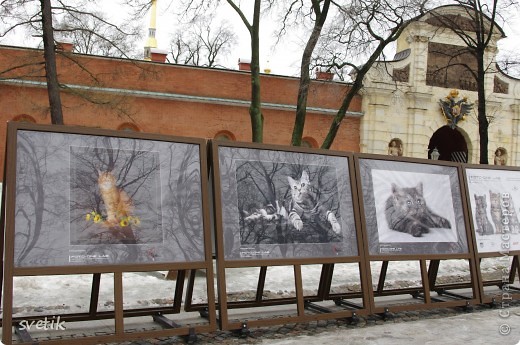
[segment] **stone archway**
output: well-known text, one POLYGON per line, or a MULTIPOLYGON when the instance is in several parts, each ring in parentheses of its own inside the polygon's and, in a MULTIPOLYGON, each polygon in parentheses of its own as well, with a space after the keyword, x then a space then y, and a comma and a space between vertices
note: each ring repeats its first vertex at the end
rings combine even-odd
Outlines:
POLYGON ((431 153, 435 148, 440 152, 439 160, 461 162, 468 163, 468 145, 464 136, 458 128, 452 128, 447 125, 441 127, 433 133, 428 146, 428 158, 431 159, 431 153))

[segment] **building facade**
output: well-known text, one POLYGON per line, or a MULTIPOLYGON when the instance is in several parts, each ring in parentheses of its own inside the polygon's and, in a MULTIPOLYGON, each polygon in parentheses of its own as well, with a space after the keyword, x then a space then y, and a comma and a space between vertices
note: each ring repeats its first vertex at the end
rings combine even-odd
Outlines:
MULTIPOLYGON (((443 27, 433 14, 429 13, 407 27, 397 42, 397 52, 393 60, 385 63, 381 62, 371 69, 365 81, 365 87, 363 91, 363 119, 361 125, 361 151, 382 154, 388 154, 391 139, 399 139, 402 143, 402 155, 420 158, 428 158, 432 148, 443 146, 450 152, 439 152, 448 160, 457 160, 456 153, 466 150, 469 163, 479 163, 479 135, 477 117, 477 86, 474 78, 461 64, 477 67, 467 61, 475 61, 465 51, 465 46, 461 39, 452 31, 443 27), (461 102, 466 101, 472 108, 464 118, 460 117, 454 128, 447 128, 448 121, 443 112, 442 103, 449 99, 461 102)), ((495 153, 499 147, 507 156, 507 165, 520 165, 518 132, 520 128, 520 80, 507 76, 496 68, 497 42, 505 35, 499 28, 486 51, 485 63, 489 68, 485 81, 487 115, 490 121, 488 153, 490 164, 493 164, 495 153)), ((436 9, 436 12, 454 20, 463 20, 465 12, 456 6, 448 6, 436 9)))

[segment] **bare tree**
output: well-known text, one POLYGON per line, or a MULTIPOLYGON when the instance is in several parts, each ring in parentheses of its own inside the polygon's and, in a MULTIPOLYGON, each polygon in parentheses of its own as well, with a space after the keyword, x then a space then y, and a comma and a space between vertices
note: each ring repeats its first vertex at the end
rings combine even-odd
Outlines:
POLYGON ((363 79, 375 62, 384 58, 384 50, 397 39, 410 22, 414 20, 424 12, 427 0, 408 1, 364 0, 355 0, 344 6, 338 7, 338 12, 331 22, 326 32, 322 37, 314 58, 313 65, 322 68, 341 74, 345 69, 349 70, 349 75, 353 82, 343 98, 342 103, 333 120, 328 133, 321 147, 327 149, 332 145, 340 125, 353 99, 363 87, 363 79))
MULTIPOLYGON (((0 29, 0 37, 22 30, 32 33, 34 37, 41 38, 43 42, 45 74, 47 85, 51 123, 56 124, 64 124, 60 92, 64 87, 59 83, 56 64, 56 55, 55 30, 53 23, 57 17, 71 17, 79 21, 89 18, 102 22, 117 32, 124 33, 122 29, 118 31, 117 26, 111 24, 93 12, 88 11, 97 5, 93 1, 79 0, 72 4, 62 0, 3 0, 0 5, 0 15, 2 19, 2 25, 0 29)), ((70 33, 74 32, 87 31, 100 39, 101 33, 88 27, 70 27, 62 28, 62 31, 70 33)), ((105 37, 105 41, 109 42, 116 47, 120 46, 111 37, 105 37)), ((118 48, 118 52, 123 52, 125 48, 118 48)), ((34 64, 41 64, 43 61, 35 61, 34 64)), ((17 69, 14 66, 11 70, 17 69)), ((28 66, 19 66, 23 68, 28 66)))
POLYGON ((497 64, 500 70, 504 73, 508 75, 516 78, 520 78, 520 55, 516 52, 508 54, 498 61, 497 60, 497 64))
POLYGON ((462 64, 466 67, 466 71, 473 77, 476 82, 478 98, 477 113, 480 142, 480 164, 489 164, 488 153, 488 134, 489 120, 486 114, 486 99, 485 76, 490 66, 490 62, 486 61, 486 51, 495 38, 505 35, 497 24, 497 21, 502 19, 500 13, 505 13, 507 7, 513 5, 513 1, 503 1, 493 0, 489 1, 473 0, 455 0, 454 3, 460 6, 461 14, 458 16, 451 14, 446 14, 441 7, 431 12, 436 24, 441 27, 449 29, 457 35, 467 48, 467 50, 473 57, 476 64, 476 69, 469 64, 462 64))
POLYGON ((52 19, 52 11, 51 0, 41 0, 41 11, 42 33, 44 48, 44 54, 47 86, 51 118, 51 123, 56 124, 63 124, 62 104, 61 103, 60 89, 57 74, 56 59, 54 39, 52 19))
POLYGON ((55 33, 62 38, 71 40, 74 45, 75 51, 85 54, 118 57, 137 57, 141 52, 137 53, 135 50, 137 40, 141 38, 141 27, 131 20, 120 26, 110 23, 103 12, 91 12, 79 11, 77 12, 66 12, 57 23, 55 26, 55 33))
POLYGON ((300 69, 300 80, 297 101, 297 106, 295 119, 295 123, 293 129, 291 144, 295 146, 300 146, 302 139, 305 122, 308 95, 311 78, 310 75, 310 68, 313 53, 320 38, 322 30, 325 24, 332 1, 330 0, 310 0, 308 3, 311 8, 306 8, 306 1, 302 0, 298 1, 292 1, 287 8, 283 11, 284 15, 282 30, 284 33, 290 17, 297 18, 301 16, 306 17, 313 17, 313 26, 302 55, 300 69))
POLYGON ((193 22, 183 25, 176 30, 170 42, 170 53, 172 58, 172 62, 191 65, 207 67, 223 67, 220 62, 228 55, 236 44, 238 40, 237 36, 227 22, 222 21, 216 25, 213 23, 214 18, 210 16, 198 16, 193 22))

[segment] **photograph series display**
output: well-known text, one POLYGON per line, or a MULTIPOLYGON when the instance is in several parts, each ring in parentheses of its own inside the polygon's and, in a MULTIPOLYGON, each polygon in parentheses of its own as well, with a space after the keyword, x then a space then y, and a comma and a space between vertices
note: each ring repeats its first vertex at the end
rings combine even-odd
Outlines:
MULTIPOLYGON (((459 166, 381 159, 335 154, 289 151, 279 149, 232 146, 217 143, 214 161, 218 166, 217 212, 221 212, 219 228, 225 260, 355 257, 359 255, 357 209, 360 205, 369 255, 394 255, 463 254, 469 252, 459 166), (360 195, 354 199, 353 187, 360 195), (355 170, 357 179, 350 175, 355 170)), ((34 267, 103 264, 118 264, 204 261, 205 245, 202 198, 206 182, 201 180, 201 154, 199 144, 156 140, 28 130, 18 130, 16 136, 16 181, 14 210, 14 262, 16 267, 34 267)), ((516 170, 465 169, 468 200, 478 252, 500 252, 504 246, 503 234, 508 234, 508 250, 520 250, 520 224, 516 205, 520 205, 520 179, 516 170)))
POLYGON ((504 253, 520 250, 520 225, 518 215, 520 203, 520 176, 518 171, 507 170, 475 169, 466 168, 465 172, 467 180, 469 200, 477 247, 476 248, 479 253, 499 252, 504 253))

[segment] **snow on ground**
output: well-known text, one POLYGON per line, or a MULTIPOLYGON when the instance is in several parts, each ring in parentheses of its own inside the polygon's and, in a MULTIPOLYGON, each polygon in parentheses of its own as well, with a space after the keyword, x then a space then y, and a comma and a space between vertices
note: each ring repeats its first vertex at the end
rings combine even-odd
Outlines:
MULTIPOLYGON (((39 315, 46 315, 58 313, 66 313, 87 312, 89 307, 93 276, 89 274, 73 275, 33 276, 14 277, 14 316, 39 315)), ((124 308, 136 308, 162 306, 172 303, 175 289, 175 281, 164 279, 166 272, 129 272, 123 274, 124 308)), ((254 294, 258 279, 259 267, 226 269, 227 291, 229 295, 238 295, 246 293, 254 294)), ((268 268, 265 286, 265 292, 285 297, 294 293, 294 275, 292 266, 272 266, 268 268)), ((420 285, 419 261, 390 262, 387 274, 386 285, 399 287, 420 285)), ((334 292, 347 288, 355 290, 360 288, 358 264, 336 264, 332 286, 334 292)), ((449 260, 440 262, 439 279, 446 276, 464 279, 469 275, 467 260, 449 260)), ((113 274, 101 274, 98 310, 113 310, 113 274)), ((302 269, 303 285, 305 292, 310 294, 317 291, 322 265, 303 265, 302 269)), ((481 269, 484 276, 500 272, 503 267, 508 267, 509 263, 502 258, 483 259, 481 269)), ((205 302, 207 298, 205 280, 200 273, 195 283, 193 303, 205 302)), ((376 261, 372 265, 373 280, 376 285, 381 263, 376 261)))

